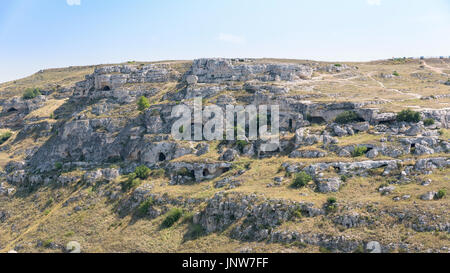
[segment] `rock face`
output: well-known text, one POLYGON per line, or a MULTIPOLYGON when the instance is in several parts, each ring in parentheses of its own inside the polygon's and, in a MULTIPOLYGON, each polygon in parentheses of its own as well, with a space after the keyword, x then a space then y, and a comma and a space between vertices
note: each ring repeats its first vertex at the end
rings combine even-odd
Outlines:
POLYGON ((288 202, 281 200, 267 200, 261 204, 256 196, 238 196, 227 198, 219 193, 209 200, 206 208, 201 212, 194 216, 194 223, 200 225, 209 233, 223 230, 236 221, 244 218, 244 224, 237 227, 232 231, 233 237, 248 240, 261 240, 269 238, 269 229, 273 228, 294 217, 294 212, 299 211, 310 217, 314 217, 325 213, 320 209, 315 208, 310 204, 288 202))
POLYGON ((149 65, 139 66, 130 65, 108 66, 96 69, 93 74, 86 76, 86 81, 78 83, 74 93, 76 97, 83 97, 92 96, 95 91, 112 91, 121 88, 126 84, 149 83, 153 83, 173 81, 178 81, 182 76, 168 65, 162 64, 149 65))
POLYGON ((2 113, 14 112, 18 112, 22 113, 27 114, 43 106, 46 101, 46 97, 41 95, 29 100, 26 100, 21 97, 16 97, 8 100, 3 103, 2 113))
POLYGON ((215 178, 230 170, 232 166, 230 163, 195 163, 175 162, 171 162, 166 169, 169 174, 170 172, 171 180, 170 184, 174 185, 181 184, 185 184, 191 182, 199 182, 215 178))
POLYGON ((331 178, 325 179, 317 178, 317 188, 319 192, 323 193, 338 192, 342 183, 341 179, 337 177, 333 178, 331 178))
POLYGON ((262 81, 292 81, 310 78, 313 72, 312 68, 305 65, 285 64, 247 64, 238 60, 224 59, 201 59, 193 61, 192 70, 188 74, 198 77, 198 83, 218 83, 230 81, 247 81, 256 79, 262 81))

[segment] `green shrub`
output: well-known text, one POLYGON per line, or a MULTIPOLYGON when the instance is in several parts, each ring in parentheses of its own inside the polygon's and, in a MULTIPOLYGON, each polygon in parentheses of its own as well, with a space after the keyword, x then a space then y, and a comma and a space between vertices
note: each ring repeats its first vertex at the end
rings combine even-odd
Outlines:
POLYGON ((61 170, 63 168, 63 164, 60 162, 56 162, 54 166, 56 170, 61 170))
POLYGON ((445 189, 442 189, 438 191, 437 195, 437 199, 443 199, 446 195, 447 193, 445 189))
POLYGON ((27 88, 23 94, 23 99, 28 100, 32 99, 40 95, 41 95, 41 93, 39 89, 35 88, 27 88))
POLYGON ((10 132, 4 132, 6 133, 0 134, 0 145, 1 145, 7 141, 12 135, 12 133, 10 132))
POLYGON ((137 103, 138 107, 139 112, 140 111, 143 111, 150 107, 150 103, 148 99, 144 96, 141 96, 138 101, 137 103))
POLYGON ((327 204, 329 205, 333 205, 337 203, 337 199, 334 197, 329 197, 327 200, 327 204))
POLYGON ((353 122, 357 122, 362 121, 362 119, 358 114, 353 111, 345 111, 337 116, 335 120, 335 122, 341 124, 345 124, 353 122))
POLYGON ((359 157, 364 155, 367 151, 368 150, 367 147, 363 146, 356 146, 353 152, 352 151, 352 156, 355 157, 359 157))
POLYGON ((143 179, 147 179, 150 175, 151 174, 151 170, 147 167, 144 165, 143 165, 136 168, 134 173, 135 173, 137 178, 143 179))
POLYGON ((244 147, 248 145, 248 142, 244 140, 239 140, 237 141, 236 142, 237 146, 240 151, 243 152, 243 149, 246 148, 244 147))
POLYGON ((333 212, 337 210, 337 199, 334 197, 329 197, 327 200, 327 202, 325 206, 327 211, 328 212, 333 212))
POLYGON ((435 122, 435 120, 430 118, 424 120, 424 125, 426 126, 430 126, 434 124, 435 122))
POLYGON ((168 212, 166 217, 162 223, 162 227, 164 228, 168 228, 172 226, 180 219, 183 213, 183 212, 181 209, 177 208, 173 208, 168 212))
POLYGON ((307 173, 303 171, 303 172, 297 174, 294 179, 293 184, 292 182, 291 187, 296 188, 300 188, 304 187, 312 180, 311 176, 307 174, 307 173))
POLYGON ((140 185, 142 181, 139 179, 137 177, 136 173, 130 173, 127 180, 121 183, 122 189, 122 191, 126 192, 127 191, 140 185))
POLYGON ((395 71, 391 74, 397 77, 401 75, 396 71, 395 71))
POLYGON ((149 197, 149 198, 140 204, 137 210, 138 216, 142 217, 146 215, 149 209, 154 203, 154 201, 152 197, 149 197))
POLYGON ((420 113, 418 112, 416 112, 410 109, 406 109, 408 110, 402 110, 397 116, 397 121, 402 122, 411 122, 418 123, 421 119, 420 113))
POLYGON ((341 67, 343 65, 339 64, 334 64, 335 67, 341 67))

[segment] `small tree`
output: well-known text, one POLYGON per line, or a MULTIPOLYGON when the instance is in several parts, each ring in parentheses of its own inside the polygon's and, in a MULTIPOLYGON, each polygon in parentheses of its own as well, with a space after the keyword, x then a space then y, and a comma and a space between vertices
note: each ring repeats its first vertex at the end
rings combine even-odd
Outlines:
POLYGON ((147 167, 144 165, 137 167, 135 170, 136 177, 142 179, 146 179, 150 176, 151 172, 151 170, 147 167))
POLYGON ((416 112, 410 109, 405 109, 407 110, 402 110, 397 116, 397 121, 402 122, 409 122, 418 123, 421 119, 421 117, 419 112, 416 112))
POLYGON ((150 103, 148 99, 144 96, 141 96, 138 101, 137 103, 138 107, 139 112, 140 111, 144 111, 150 107, 150 103))
POLYGON ((368 150, 367 147, 363 146, 356 146, 353 152, 352 151, 352 156, 355 157, 359 157, 365 154, 367 151, 368 150))
POLYGON ((39 89, 36 88, 32 89, 34 88, 29 88, 27 89, 26 89, 23 95, 23 99, 28 100, 32 99, 40 95, 41 95, 41 93, 39 89))
POLYGON ((154 202, 153 198, 151 197, 149 197, 149 198, 139 205, 137 212, 139 217, 142 217, 146 215, 147 214, 150 207, 153 206, 154 202))
POLYGON ((311 176, 307 174, 307 173, 303 171, 303 172, 297 174, 292 184, 290 185, 294 188, 300 188, 304 187, 312 180, 311 176))
POLYGON ((437 199, 442 199, 446 196, 447 192, 445 189, 442 189, 438 191, 437 196, 436 194, 437 199))
POLYGON ((170 227, 180 219, 183 213, 183 212, 181 209, 177 208, 172 208, 168 213, 166 217, 162 223, 162 227, 164 228, 168 228, 170 227))
POLYGON ((424 125, 426 126, 430 126, 434 124, 435 122, 435 120, 431 118, 428 118, 424 120, 424 125))

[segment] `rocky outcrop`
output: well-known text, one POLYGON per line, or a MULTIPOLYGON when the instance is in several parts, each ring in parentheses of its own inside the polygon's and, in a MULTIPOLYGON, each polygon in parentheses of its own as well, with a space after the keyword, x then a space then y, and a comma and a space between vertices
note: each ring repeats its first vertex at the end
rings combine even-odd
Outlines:
POLYGON ((28 99, 28 100, 21 97, 16 97, 9 99, 4 102, 3 101, 2 109, 2 113, 14 112, 18 112, 23 114, 27 114, 43 106, 46 101, 47 100, 45 96, 40 95, 32 99, 28 99))
POLYGON ((213 179, 227 172, 231 169, 232 165, 231 163, 199 163, 177 162, 172 162, 167 165, 166 170, 170 175, 171 180, 169 184, 174 185, 184 184, 192 182, 201 182, 201 181, 213 179))
POLYGON ((240 60, 224 59, 199 59, 193 61, 192 67, 188 74, 196 76, 199 83, 219 83, 233 81, 238 81, 240 82, 252 80, 267 81, 292 81, 310 78, 313 71, 311 67, 305 65, 289 64, 269 64, 240 62, 240 60))

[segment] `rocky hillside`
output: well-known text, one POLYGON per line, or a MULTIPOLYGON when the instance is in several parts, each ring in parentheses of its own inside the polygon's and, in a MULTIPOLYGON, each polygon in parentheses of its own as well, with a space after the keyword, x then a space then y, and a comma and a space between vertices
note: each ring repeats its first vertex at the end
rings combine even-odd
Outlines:
POLYGON ((327 63, 310 61, 263 59, 200 59, 192 61, 175 61, 94 66, 41 71, 31 77, 0 85, 0 250, 4 252, 63 252, 68 242, 78 242, 84 252, 450 252, 449 182, 450 148, 450 59, 400 59, 363 63, 327 63), (193 98, 201 96, 205 105, 280 105, 280 144, 273 153, 262 150, 263 141, 176 141, 170 134, 175 119, 171 117, 172 108, 181 104, 192 106, 193 98), (139 110, 137 101, 144 96, 149 103, 139 110))

